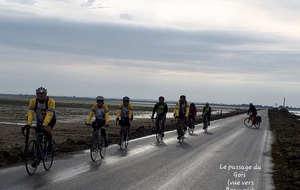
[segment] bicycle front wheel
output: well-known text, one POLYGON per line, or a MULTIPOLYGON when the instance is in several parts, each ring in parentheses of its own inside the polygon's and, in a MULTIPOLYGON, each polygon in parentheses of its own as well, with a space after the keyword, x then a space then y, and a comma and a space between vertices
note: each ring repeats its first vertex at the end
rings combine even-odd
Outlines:
POLYGON ((50 140, 46 140, 46 142, 43 148, 44 148, 43 157, 43 165, 45 170, 48 171, 49 171, 52 165, 54 156, 54 152, 53 143, 51 146, 50 142, 51 144, 50 140))
POLYGON ((98 135, 94 134, 91 141, 90 156, 92 161, 94 161, 97 159, 98 151, 99 146, 98 148, 99 142, 98 135))
POLYGON ((250 118, 246 118, 244 121, 244 125, 249 128, 252 126, 252 122, 250 118))
POLYGON ((34 139, 28 143, 28 144, 26 148, 25 155, 25 165, 27 173, 30 175, 34 174, 38 166, 39 159, 38 158, 38 148, 37 141, 34 139))
POLYGON ((194 130, 194 126, 192 125, 191 124, 188 128, 188 131, 190 135, 193 134, 194 130))
POLYGON ((105 157, 106 153, 106 147, 104 146, 105 144, 104 139, 105 138, 101 137, 100 146, 100 157, 103 159, 105 157))
POLYGON ((124 131, 124 142, 126 149, 128 146, 129 140, 128 133, 128 129, 127 127, 124 131))

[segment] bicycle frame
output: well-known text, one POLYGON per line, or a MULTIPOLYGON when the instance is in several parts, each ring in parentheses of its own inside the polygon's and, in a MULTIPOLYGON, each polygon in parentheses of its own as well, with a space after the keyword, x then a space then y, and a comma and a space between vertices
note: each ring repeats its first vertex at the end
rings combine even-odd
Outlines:
POLYGON ((28 126, 26 130, 26 135, 25 135, 23 130, 23 134, 26 138, 25 145, 25 153, 24 151, 25 157, 25 164, 27 172, 31 175, 34 174, 41 160, 43 161, 43 165, 45 170, 50 170, 51 166, 52 166, 54 154, 52 149, 48 152, 47 148, 45 147, 47 146, 49 142, 46 135, 44 129, 42 133, 37 132, 38 127, 34 127, 28 126), (30 128, 31 128, 35 129, 34 133, 34 137, 33 139, 29 141, 30 128), (47 159, 50 158, 50 160, 47 159))

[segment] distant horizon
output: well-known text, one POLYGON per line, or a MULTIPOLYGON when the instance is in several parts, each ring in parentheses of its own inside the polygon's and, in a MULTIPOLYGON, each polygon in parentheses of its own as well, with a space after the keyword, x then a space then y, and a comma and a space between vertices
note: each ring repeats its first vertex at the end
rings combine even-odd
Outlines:
MULTIPOLYGON (((95 99, 95 97, 81 96, 74 96, 56 95, 51 95, 48 97, 65 98, 72 98, 77 99, 75 98, 82 99, 91 99, 91 100, 95 99)), ((248 103, 232 104, 219 103, 209 102, 210 105, 223 106, 231 106, 238 107, 236 106, 248 107, 249 105, 248 103)), ((135 98, 131 98, 131 101, 134 102, 134 101, 141 102, 149 102, 154 103, 158 101, 159 100, 151 99, 135 98)), ((37 95, 33 94, 14 94, 4 93, 0 93, 0 96, 30 96, 34 97, 37 95)), ((282 105, 278 105, 277 107, 266 105, 253 104, 257 107, 262 108, 280 108, 284 106, 282 105)), ((122 100, 122 96, 121 98, 111 97, 105 97, 106 100, 122 100)), ((194 103, 198 105, 203 105, 207 102, 195 102, 186 100, 190 103, 194 103)), ((178 100, 166 100, 165 102, 173 103, 177 103, 178 100)), ((286 106, 286 108, 291 109, 300 109, 300 108, 294 107, 286 106)))

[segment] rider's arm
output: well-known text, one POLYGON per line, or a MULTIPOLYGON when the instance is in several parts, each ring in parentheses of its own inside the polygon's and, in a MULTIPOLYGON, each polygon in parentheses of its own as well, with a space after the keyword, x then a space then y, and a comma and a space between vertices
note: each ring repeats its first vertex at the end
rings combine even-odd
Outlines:
POLYGON ((109 118, 110 120, 109 115, 109 109, 107 105, 105 103, 103 106, 105 117, 105 125, 108 125, 109 123, 109 118))
POLYGON ((31 99, 29 103, 29 107, 27 113, 27 123, 28 125, 32 125, 32 123, 34 115, 35 110, 36 98, 32 98, 34 99, 31 99))
POLYGON ((52 119, 53 116, 55 111, 55 101, 51 98, 49 98, 48 103, 48 109, 46 113, 46 116, 42 125, 44 126, 48 126, 48 125, 52 119))
POLYGON ((190 106, 188 102, 186 102, 186 112, 185 117, 188 117, 189 116, 189 112, 190 108, 189 110, 190 106))
POLYGON ((179 116, 180 103, 178 102, 175 107, 174 110, 174 116, 177 117, 179 116))
POLYGON ((116 119, 119 119, 121 115, 123 104, 120 104, 117 110, 116 117, 116 119))
POLYGON ((97 108, 97 104, 94 104, 91 109, 90 113, 88 115, 88 119, 87 117, 86 123, 89 124, 97 108))
POLYGON ((128 103, 130 104, 128 105, 129 109, 128 116, 129 120, 131 120, 133 115, 133 108, 132 104, 128 103))
POLYGON ((166 116, 168 112, 168 108, 167 104, 165 104, 164 111, 164 115, 166 116))
POLYGON ((157 104, 156 103, 153 109, 151 118, 153 118, 157 108, 157 104))

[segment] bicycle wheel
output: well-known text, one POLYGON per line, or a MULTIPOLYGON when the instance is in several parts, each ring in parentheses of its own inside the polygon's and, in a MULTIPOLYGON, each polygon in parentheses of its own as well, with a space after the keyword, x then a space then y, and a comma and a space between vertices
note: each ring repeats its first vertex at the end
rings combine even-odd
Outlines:
POLYGON ((194 130, 194 128, 192 124, 189 124, 188 129, 188 131, 190 135, 193 134, 194 130))
POLYGON ((254 125, 257 130, 260 126, 260 122, 256 122, 254 125))
POLYGON ((94 133, 91 141, 90 156, 92 161, 95 161, 97 159, 99 144, 98 134, 95 132, 94 133))
POLYGON ((27 173, 30 175, 34 174, 38 166, 39 159, 38 158, 38 148, 37 141, 34 139, 28 143, 28 144, 26 148, 25 156, 25 165, 27 173))
POLYGON ((246 118, 244 121, 244 125, 249 128, 251 128, 253 124, 252 123, 251 119, 250 118, 246 118))
POLYGON ((181 126, 181 135, 180 136, 179 143, 182 143, 184 140, 184 133, 183 126, 181 126))
POLYGON ((156 131, 156 138, 157 142, 161 142, 162 138, 161 133, 161 131, 162 130, 158 129, 156 131))
POLYGON ((99 148, 100 150, 100 157, 103 159, 105 157, 106 153, 106 147, 104 146, 105 144, 104 140, 105 141, 103 137, 101 137, 99 148))
POLYGON ((129 139, 128 134, 128 128, 126 127, 124 131, 124 142, 126 149, 128 146, 129 139))
POLYGON ((51 148, 50 146, 49 148, 50 140, 46 140, 45 144, 43 148, 44 151, 42 151, 43 153, 43 165, 45 170, 48 171, 49 171, 52 165, 54 156, 54 151, 53 144, 51 148))

